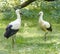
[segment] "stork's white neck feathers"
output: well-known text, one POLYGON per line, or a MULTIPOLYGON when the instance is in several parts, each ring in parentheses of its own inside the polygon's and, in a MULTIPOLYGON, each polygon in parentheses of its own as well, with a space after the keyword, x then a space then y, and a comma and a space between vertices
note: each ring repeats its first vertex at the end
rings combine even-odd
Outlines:
POLYGON ((18 13, 20 12, 16 13, 17 17, 17 19, 20 19, 20 14, 18 13))
POLYGON ((43 12, 40 12, 39 15, 40 15, 39 20, 39 22, 44 21, 43 18, 43 12))
POLYGON ((20 12, 19 14, 19 9, 16 10, 17 20, 20 21, 21 21, 20 12))

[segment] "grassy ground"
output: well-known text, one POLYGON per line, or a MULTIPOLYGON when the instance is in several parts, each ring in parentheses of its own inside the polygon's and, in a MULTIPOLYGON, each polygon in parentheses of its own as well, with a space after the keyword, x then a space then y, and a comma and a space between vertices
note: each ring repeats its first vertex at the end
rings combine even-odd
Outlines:
POLYGON ((13 50, 11 47, 11 38, 7 39, 4 38, 4 34, 6 25, 11 21, 7 20, 2 20, 4 21, 0 21, 0 54, 60 54, 60 25, 58 24, 53 24, 52 27, 53 25, 53 29, 52 33, 49 32, 48 36, 47 34, 47 39, 48 40, 44 41, 44 32, 40 29, 38 27, 37 23, 34 23, 34 20, 33 22, 30 20, 26 21, 24 20, 22 21, 22 25, 20 30, 16 35, 15 43, 16 41, 15 46, 15 47, 13 50))

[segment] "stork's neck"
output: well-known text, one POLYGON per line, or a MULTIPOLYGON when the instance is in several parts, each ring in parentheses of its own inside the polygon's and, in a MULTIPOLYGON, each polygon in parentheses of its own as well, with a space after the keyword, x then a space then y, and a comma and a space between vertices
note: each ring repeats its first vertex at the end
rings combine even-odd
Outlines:
POLYGON ((20 19, 20 14, 19 13, 15 13, 17 14, 17 19, 20 19))
POLYGON ((21 21, 20 13, 16 13, 17 15, 17 20, 21 21))
POLYGON ((43 21, 43 14, 41 14, 39 20, 39 21, 43 21))

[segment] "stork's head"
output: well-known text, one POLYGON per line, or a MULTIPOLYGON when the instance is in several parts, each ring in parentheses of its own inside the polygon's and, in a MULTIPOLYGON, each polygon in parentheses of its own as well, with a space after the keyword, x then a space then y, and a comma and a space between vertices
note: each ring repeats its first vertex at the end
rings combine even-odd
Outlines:
POLYGON ((39 13, 39 17, 41 15, 43 15, 43 11, 40 11, 39 13))
POLYGON ((16 13, 20 12, 19 8, 18 10, 17 8, 16 13))
POLYGON ((20 10, 21 9, 16 9, 16 14, 20 13, 21 14, 22 14, 20 10))

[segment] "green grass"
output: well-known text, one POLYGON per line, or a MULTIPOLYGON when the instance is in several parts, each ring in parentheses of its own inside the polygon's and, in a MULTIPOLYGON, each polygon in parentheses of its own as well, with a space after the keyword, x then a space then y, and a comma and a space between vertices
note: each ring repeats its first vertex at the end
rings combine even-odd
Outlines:
MULTIPOLYGON (((54 24, 52 25, 53 29, 52 33, 49 32, 48 36, 47 34, 47 39, 48 40, 44 41, 44 32, 40 29, 38 27, 37 23, 34 23, 37 21, 33 21, 34 24, 32 24, 32 21, 28 20, 29 21, 23 20, 22 21, 22 25, 20 30, 16 35, 15 43, 15 47, 13 50, 11 47, 11 38, 7 39, 4 38, 4 35, 5 29, 7 25, 10 21, 11 20, 6 21, 8 20, 3 20, 1 21, 0 22, 0 54, 60 54, 60 25, 58 24, 54 24)), ((33 20, 34 20, 34 19, 33 18, 33 20)))
MULTIPOLYGON (((60 54, 60 23, 59 25, 60 21, 60 13, 59 15, 60 11, 59 4, 60 4, 58 0, 58 2, 56 1, 57 2, 53 1, 55 2, 49 2, 47 3, 43 2, 42 5, 39 6, 41 7, 36 8, 31 5, 26 7, 30 9, 22 9, 22 14, 23 12, 24 16, 22 16, 22 25, 19 31, 16 35, 15 42, 15 46, 14 50, 11 46, 11 42, 12 44, 11 38, 7 39, 4 37, 4 35, 5 29, 9 22, 14 21, 12 20, 16 19, 16 15, 14 10, 12 8, 11 11, 0 12, 0 54, 60 54), (52 23, 53 30, 50 34, 50 32, 48 33, 46 41, 44 39, 44 32, 39 28, 38 23, 38 17, 39 19, 38 14, 40 10, 41 12, 41 9, 44 13, 44 20, 46 20, 50 22, 51 23, 52 23)), ((1 10, 3 10, 4 9, 5 11, 6 7, 1 10)), ((38 3, 40 4, 40 2, 38 3)))

